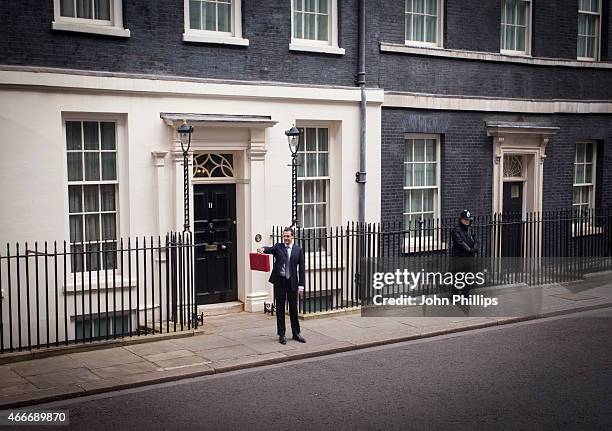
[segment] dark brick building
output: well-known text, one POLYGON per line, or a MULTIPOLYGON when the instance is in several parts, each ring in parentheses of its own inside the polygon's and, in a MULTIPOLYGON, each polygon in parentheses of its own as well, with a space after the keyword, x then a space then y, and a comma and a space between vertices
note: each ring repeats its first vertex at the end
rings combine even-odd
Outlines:
POLYGON ((409 2, 382 1, 368 15, 369 38, 372 42, 368 48, 368 79, 385 90, 381 129, 382 220, 388 220, 413 212, 413 217, 454 216, 465 206, 480 216, 503 211, 533 211, 571 208, 580 209, 608 206, 612 203, 612 151, 610 144, 612 137, 612 12, 608 1, 510 1, 442 0, 409 2), (421 171, 406 159, 407 139, 423 138, 423 134, 439 146, 438 177, 423 180, 421 171), (523 168, 509 172, 509 165, 523 168), (425 192, 433 202, 425 202, 425 192))

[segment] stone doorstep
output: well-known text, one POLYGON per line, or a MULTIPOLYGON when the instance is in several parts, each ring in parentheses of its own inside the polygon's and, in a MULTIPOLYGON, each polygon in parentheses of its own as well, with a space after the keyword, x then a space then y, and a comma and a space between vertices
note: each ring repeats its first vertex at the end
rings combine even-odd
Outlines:
POLYGON ((18 407, 87 395, 91 395, 111 391, 172 381, 182 378, 193 378, 205 375, 227 372, 239 369, 249 368, 297 360, 396 343, 482 328, 563 315, 612 307, 612 303, 603 303, 587 306, 551 311, 537 315, 506 318, 502 318, 489 322, 482 322, 476 325, 469 325, 454 327, 445 327, 406 336, 375 340, 357 344, 347 343, 332 346, 328 349, 307 349, 302 352, 294 350, 291 355, 286 355, 280 352, 258 355, 253 355, 242 358, 214 361, 207 365, 202 365, 202 369, 194 370, 189 367, 172 370, 149 379, 147 377, 148 373, 129 376, 128 381, 106 386, 101 381, 95 382, 80 383, 81 387, 77 390, 73 387, 58 387, 31 393, 16 396, 9 400, 0 398, 0 404, 3 408, 18 407))
POLYGON ((215 304, 199 305, 197 308, 197 314, 204 313, 204 318, 211 316, 220 316, 228 314, 241 313, 244 309, 244 304, 239 301, 233 301, 231 302, 219 303, 215 304))

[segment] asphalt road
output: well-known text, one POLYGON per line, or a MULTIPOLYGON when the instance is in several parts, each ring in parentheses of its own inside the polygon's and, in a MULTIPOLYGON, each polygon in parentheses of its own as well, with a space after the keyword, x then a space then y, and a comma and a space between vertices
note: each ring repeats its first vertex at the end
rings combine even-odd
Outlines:
POLYGON ((375 429, 379 430, 440 429, 612 429, 612 309, 482 330, 290 363, 101 395, 52 405, 70 410, 70 429, 91 431, 98 430, 316 430, 320 429, 343 430, 375 429))

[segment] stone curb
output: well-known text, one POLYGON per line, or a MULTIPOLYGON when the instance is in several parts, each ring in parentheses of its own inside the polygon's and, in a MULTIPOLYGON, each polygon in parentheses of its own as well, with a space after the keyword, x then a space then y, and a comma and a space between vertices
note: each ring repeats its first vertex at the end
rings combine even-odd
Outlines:
POLYGON ((122 384, 115 384, 111 386, 87 390, 78 390, 62 392, 60 387, 58 394, 3 404, 0 401, 0 408, 4 409, 21 407, 103 393, 140 387, 215 374, 221 374, 233 371, 282 363, 345 352, 421 339, 484 328, 499 326, 515 323, 601 309, 612 307, 612 303, 605 303, 569 309, 553 311, 536 315, 515 317, 492 322, 485 322, 472 325, 453 328, 447 328, 422 334, 417 334, 333 348, 327 350, 307 352, 284 357, 272 358, 224 367, 191 373, 187 372, 183 375, 166 376, 145 381, 122 384))

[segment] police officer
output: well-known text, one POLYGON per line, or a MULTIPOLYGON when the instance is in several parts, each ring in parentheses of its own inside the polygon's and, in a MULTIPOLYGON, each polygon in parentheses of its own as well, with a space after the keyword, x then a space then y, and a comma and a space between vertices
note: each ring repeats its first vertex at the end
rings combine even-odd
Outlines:
MULTIPOLYGON (((460 213, 458 224, 453 228, 451 237, 452 241, 451 255, 452 257, 452 269, 454 274, 460 273, 473 272, 474 261, 474 257, 479 251, 479 242, 472 226, 473 216, 469 210, 465 209, 460 213)), ((453 292, 456 293, 468 294, 470 287, 466 285, 461 287, 453 286, 453 292)))

